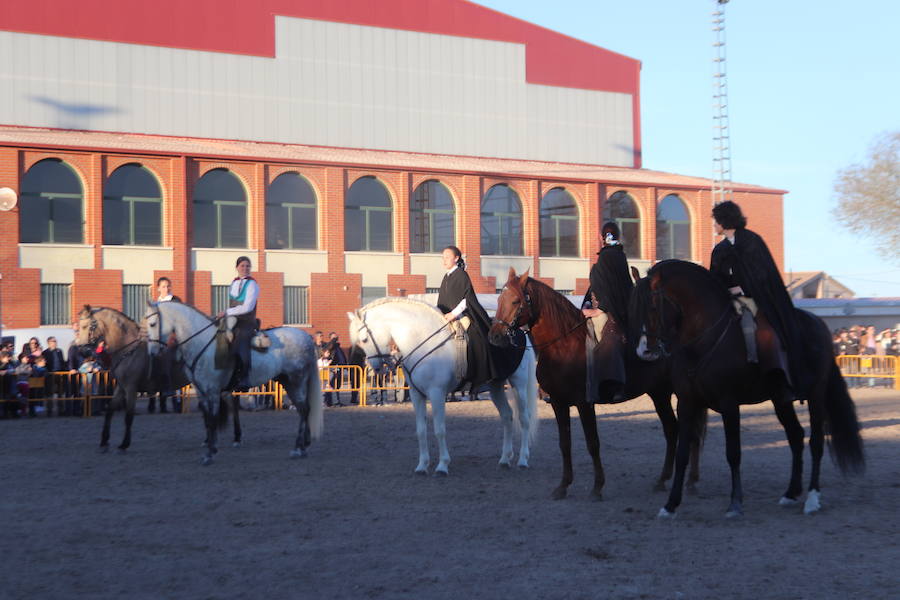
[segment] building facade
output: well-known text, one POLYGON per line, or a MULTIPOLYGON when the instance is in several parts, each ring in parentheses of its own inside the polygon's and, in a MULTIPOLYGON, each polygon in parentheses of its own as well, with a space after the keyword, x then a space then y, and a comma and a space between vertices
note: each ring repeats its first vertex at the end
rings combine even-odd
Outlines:
MULTIPOLYGON (((375 15, 368 2, 267 1, 221 5, 212 1, 147 3, 142 19, 134 19, 133 5, 76 4, 53 0, 36 7, 18 3, 0 24, 0 52, 11 59, 0 79, 6 98, 0 102, 0 185, 18 193, 18 207, 0 214, 0 317, 5 328, 67 323, 82 304, 112 306, 138 316, 155 279, 170 276, 178 295, 209 313, 221 306, 238 255, 250 255, 262 294, 258 312, 265 326, 287 324, 344 332, 347 312, 378 296, 422 293, 438 287, 442 275, 439 253, 449 243, 461 247, 478 292, 493 292, 504 283, 509 267, 530 272, 561 291, 584 291, 602 220, 616 219, 622 227, 630 260, 643 269, 663 257, 707 262, 712 246, 710 181, 640 168, 639 62, 461 0, 387 0, 375 15)), ((782 266, 782 190, 737 184, 735 196, 782 266)))

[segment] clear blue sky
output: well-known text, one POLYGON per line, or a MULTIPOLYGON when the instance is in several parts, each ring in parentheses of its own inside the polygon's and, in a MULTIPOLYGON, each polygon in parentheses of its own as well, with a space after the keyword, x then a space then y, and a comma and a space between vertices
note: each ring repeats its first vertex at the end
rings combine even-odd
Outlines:
MULTIPOLYGON (((900 296, 900 260, 889 261, 876 254, 878 237, 861 237, 850 233, 830 215, 836 199, 832 189, 837 170, 865 159, 870 144, 880 132, 900 129, 900 43, 896 34, 900 18, 900 3, 894 0, 795 2, 768 0, 732 0, 725 6, 733 180, 788 190, 784 206, 786 247, 785 269, 799 271, 824 270, 862 296, 900 296)), ((713 0, 645 0, 641 2, 599 0, 476 0, 481 4, 641 61, 642 138, 645 168, 709 177, 712 171, 712 47, 711 14, 715 8, 713 0)))

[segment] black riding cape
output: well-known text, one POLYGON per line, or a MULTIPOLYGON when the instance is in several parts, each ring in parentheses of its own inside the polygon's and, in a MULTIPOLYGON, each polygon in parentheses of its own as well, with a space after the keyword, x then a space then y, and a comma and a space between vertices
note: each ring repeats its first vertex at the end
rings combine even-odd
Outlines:
POLYGON ((489 380, 506 378, 517 368, 525 349, 505 349, 490 345, 487 336, 492 322, 484 308, 480 305, 468 275, 462 268, 457 268, 451 273, 444 276, 439 291, 437 306, 445 314, 451 312, 465 297, 467 306, 464 314, 470 318, 471 323, 468 329, 468 367, 466 379, 471 382, 473 388, 489 380))
POLYGON ((735 231, 734 244, 725 238, 715 246, 712 252, 710 270, 714 278, 727 288, 740 286, 744 294, 752 298, 775 330, 787 354, 795 391, 805 391, 810 379, 804 356, 802 336, 795 319, 795 308, 787 292, 780 272, 770 252, 762 238, 751 230, 741 228, 735 231))
POLYGON ((590 303, 592 294, 597 300, 599 309, 604 311, 615 320, 621 331, 626 331, 628 306, 629 300, 633 285, 630 275, 624 249, 621 245, 617 244, 603 247, 598 254, 598 259, 591 269, 590 274, 590 287, 585 298, 585 303, 590 303))

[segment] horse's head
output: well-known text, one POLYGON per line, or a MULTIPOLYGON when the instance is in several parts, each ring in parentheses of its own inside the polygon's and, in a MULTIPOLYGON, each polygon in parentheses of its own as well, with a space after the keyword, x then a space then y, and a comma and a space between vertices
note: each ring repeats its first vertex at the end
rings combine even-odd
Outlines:
POLYGON ((677 306, 666 297, 660 273, 651 271, 647 277, 637 280, 631 295, 629 309, 629 326, 628 339, 637 341, 636 353, 642 360, 653 361, 669 354, 665 341, 671 333, 669 329, 679 316, 677 312, 677 306))
POLYGON ((497 301, 497 308, 489 334, 489 341, 496 346, 510 346, 513 340, 518 335, 517 330, 524 326, 533 324, 534 319, 529 294, 526 288, 529 277, 528 269, 521 276, 517 274, 512 266, 509 271, 508 279, 497 301))
POLYGON ((380 371, 384 365, 392 360, 390 349, 391 335, 381 324, 368 321, 366 312, 346 312, 350 322, 350 338, 351 344, 359 346, 365 353, 369 366, 375 371, 380 371))
POLYGON ((102 338, 101 325, 95 317, 96 310, 92 309, 90 305, 84 305, 83 309, 79 312, 77 320, 74 328, 76 332, 75 343, 78 346, 84 347, 88 346, 92 347, 96 346, 102 338))
POLYGON ((160 303, 153 302, 148 300, 144 318, 146 327, 148 354, 152 357, 159 353, 164 342, 162 340, 167 339, 169 334, 173 333, 172 320, 168 320, 165 324, 160 309, 160 303))

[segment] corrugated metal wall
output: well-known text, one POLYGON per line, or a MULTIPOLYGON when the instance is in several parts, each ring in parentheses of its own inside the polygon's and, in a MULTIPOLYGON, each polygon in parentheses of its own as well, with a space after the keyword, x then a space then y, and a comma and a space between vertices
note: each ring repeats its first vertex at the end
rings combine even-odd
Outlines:
POLYGON ((632 103, 631 95, 529 84, 525 83, 525 47, 519 44, 284 17, 276 17, 276 59, 4 32, 0 32, 0 119, 4 124, 144 133, 223 139, 237 139, 332 146, 633 166, 632 103))

